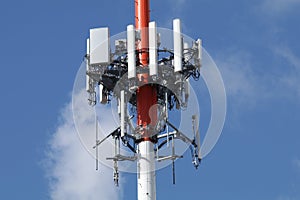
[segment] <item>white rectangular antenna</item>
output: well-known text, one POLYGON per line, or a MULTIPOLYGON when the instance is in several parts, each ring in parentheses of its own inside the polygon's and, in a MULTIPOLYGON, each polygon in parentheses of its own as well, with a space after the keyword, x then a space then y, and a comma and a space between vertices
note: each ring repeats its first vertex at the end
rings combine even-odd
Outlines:
POLYGON ((158 49, 157 33, 156 22, 150 22, 149 25, 149 70, 150 76, 157 75, 158 71, 158 63, 157 47, 158 49))
POLYGON ((110 49, 109 32, 109 28, 105 27, 106 28, 98 28, 90 29, 90 63, 91 65, 98 64, 106 64, 110 63, 110 49))
POLYGON ((118 111, 119 116, 121 112, 121 110, 120 106, 121 108, 120 98, 118 98, 118 104, 117 102, 118 107, 117 109, 118 111))
POLYGON ((127 40, 128 64, 128 78, 135 78, 136 76, 136 60, 135 49, 136 51, 135 42, 135 27, 132 25, 128 25, 127 28, 127 40))
MULTIPOLYGON (((87 55, 86 62, 86 73, 89 71, 89 58, 88 58, 90 53, 89 44, 90 43, 89 38, 86 40, 86 57, 87 55)), ((90 89, 89 87, 90 77, 86 74, 86 91, 89 91, 90 89)))
POLYGON ((121 137, 125 136, 125 131, 126 133, 125 128, 126 128, 125 121, 125 115, 126 117, 125 113, 126 115, 125 111, 126 113, 125 104, 125 93, 123 89, 120 93, 120 110, 121 108, 120 119, 121 117, 120 121, 121 137))
POLYGON ((99 102, 102 104, 106 104, 107 102, 107 97, 104 93, 103 90, 103 86, 101 83, 98 88, 99 88, 99 102))
POLYGON ((198 52, 198 57, 200 66, 199 67, 201 66, 202 60, 202 41, 203 40, 199 39, 197 41, 198 48, 197 46, 198 52))
POLYGON ((173 30, 174 54, 174 71, 177 72, 182 71, 182 43, 181 26, 180 19, 174 19, 173 22, 173 30))

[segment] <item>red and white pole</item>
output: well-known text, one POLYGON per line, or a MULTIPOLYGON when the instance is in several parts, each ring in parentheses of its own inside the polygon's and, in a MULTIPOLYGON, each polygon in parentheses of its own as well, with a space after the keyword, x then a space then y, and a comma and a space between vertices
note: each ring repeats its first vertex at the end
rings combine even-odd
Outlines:
MULTIPOLYGON (((157 110, 155 106, 157 102, 157 94, 156 87, 148 83, 148 79, 149 75, 147 72, 143 74, 138 74, 138 78, 141 83, 142 81, 144 85, 138 88, 137 93, 137 120, 138 126, 142 127, 143 129, 141 137, 141 141, 138 145, 138 152, 139 154, 137 162, 137 182, 138 200, 156 200, 156 186, 155 167, 155 163, 154 144, 151 137, 154 133, 150 127, 156 124, 157 118, 157 110)), ((140 39, 137 44, 137 50, 140 52, 138 56, 141 63, 144 67, 148 66, 149 60, 148 46, 149 42, 149 33, 148 29, 150 17, 149 0, 135 0, 135 23, 136 29, 140 31, 140 39)))

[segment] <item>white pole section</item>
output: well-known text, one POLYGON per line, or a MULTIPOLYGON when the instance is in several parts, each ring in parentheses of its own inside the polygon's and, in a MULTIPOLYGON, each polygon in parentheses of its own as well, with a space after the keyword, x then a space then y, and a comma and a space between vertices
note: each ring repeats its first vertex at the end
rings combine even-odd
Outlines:
POLYGON ((142 141, 138 146, 139 152, 139 156, 137 162, 137 169, 138 175, 137 173, 138 178, 137 182, 138 192, 138 200, 156 200, 156 186, 155 165, 155 161, 154 144, 150 141, 142 141))
POLYGON ((136 51, 135 42, 135 27, 132 25, 128 25, 127 28, 127 40, 128 64, 128 77, 129 79, 137 77, 136 76, 136 66, 135 49, 136 51))
POLYGON ((174 19, 173 22, 173 30, 174 54, 174 71, 177 72, 182 71, 182 49, 183 51, 182 45, 183 47, 182 43, 181 26, 180 19, 174 19))

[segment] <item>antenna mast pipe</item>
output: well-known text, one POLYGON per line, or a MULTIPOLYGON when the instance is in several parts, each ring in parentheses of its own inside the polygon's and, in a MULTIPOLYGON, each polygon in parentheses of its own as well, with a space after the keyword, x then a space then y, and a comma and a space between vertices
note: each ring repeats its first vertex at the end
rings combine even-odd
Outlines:
MULTIPOLYGON (((138 88, 137 93, 137 120, 138 126, 142 127, 141 137, 141 141, 138 145, 138 151, 139 153, 137 161, 137 179, 138 200, 156 200, 156 188, 155 165, 155 161, 154 146, 153 142, 150 137, 156 134, 152 132, 150 127, 155 125, 157 120, 157 109, 155 106, 157 102, 157 94, 156 87, 146 83, 148 83, 149 73, 144 73, 142 74, 138 74, 138 78, 144 85, 138 88)), ((135 22, 136 30, 140 32, 140 37, 137 42, 137 50, 139 53, 139 60, 143 67, 148 66, 149 62, 149 55, 148 51, 149 41, 149 33, 148 29, 150 17, 149 0, 135 0, 135 22)))
MULTIPOLYGON (((143 136, 144 140, 149 140, 149 137, 154 133, 150 133, 145 130, 150 124, 155 126, 157 119, 157 112, 155 109, 151 109, 151 113, 149 113, 151 107, 157 103, 157 94, 156 87, 146 84, 148 83, 149 73, 138 74, 138 78, 144 85, 138 89, 137 94, 137 119, 138 125, 144 127, 143 136)), ((140 32, 140 37, 137 42, 137 49, 139 53, 139 60, 143 67, 148 66, 149 62, 149 55, 148 51, 149 41, 149 33, 148 29, 150 16, 149 4, 149 0, 135 0, 135 22, 136 30, 140 32)))

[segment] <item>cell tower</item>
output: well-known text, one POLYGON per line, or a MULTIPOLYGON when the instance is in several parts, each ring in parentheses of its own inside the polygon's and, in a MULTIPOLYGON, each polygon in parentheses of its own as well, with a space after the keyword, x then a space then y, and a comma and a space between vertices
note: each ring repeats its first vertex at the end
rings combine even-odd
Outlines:
POLYGON ((174 161, 183 155, 176 155, 174 140, 181 140, 192 149, 193 164, 197 169, 201 161, 199 131, 197 126, 198 118, 195 114, 191 116, 191 122, 194 137, 190 138, 178 129, 169 119, 169 110, 187 108, 190 92, 190 84, 188 80, 192 77, 197 80, 200 75, 202 54, 201 39, 194 40, 191 46, 184 42, 179 19, 173 19, 173 49, 160 48, 160 35, 155 22, 150 22, 149 0, 135 0, 135 25, 127 25, 127 38, 115 41, 114 53, 111 51, 109 29, 106 27, 90 29, 90 36, 87 40, 86 69, 86 89, 89 94, 89 103, 92 107, 97 103, 108 104, 112 98, 117 99, 120 126, 100 141, 96 132, 96 142, 95 147, 97 168, 98 170, 98 146, 111 137, 113 138, 115 150, 113 157, 108 158, 114 163, 114 182, 118 185, 119 176, 118 161, 132 161, 137 163, 137 188, 139 200, 156 200, 156 192, 155 161, 172 160, 173 176, 173 181, 175 185, 174 161), (172 151, 170 155, 160 156, 159 151, 164 145, 171 145, 172 151), (121 155, 120 147, 121 143, 132 152, 132 156, 121 155), (128 114, 129 107, 133 110, 133 115, 128 114), (135 118, 136 125, 134 125, 133 118, 135 118))

